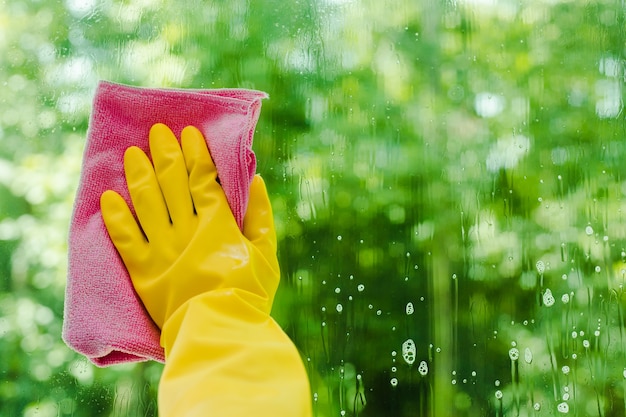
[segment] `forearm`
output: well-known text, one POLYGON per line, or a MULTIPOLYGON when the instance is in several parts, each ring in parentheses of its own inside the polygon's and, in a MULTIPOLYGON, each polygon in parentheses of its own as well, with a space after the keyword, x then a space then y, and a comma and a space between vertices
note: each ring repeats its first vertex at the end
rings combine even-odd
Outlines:
POLYGON ((267 314, 251 306, 250 298, 255 295, 239 290, 230 289, 209 292, 193 298, 172 315, 162 328, 162 343, 166 351, 166 362, 159 389, 159 402, 160 416, 226 416, 233 417, 298 416, 307 417, 311 415, 310 392, 306 372, 296 348, 277 323, 267 314))

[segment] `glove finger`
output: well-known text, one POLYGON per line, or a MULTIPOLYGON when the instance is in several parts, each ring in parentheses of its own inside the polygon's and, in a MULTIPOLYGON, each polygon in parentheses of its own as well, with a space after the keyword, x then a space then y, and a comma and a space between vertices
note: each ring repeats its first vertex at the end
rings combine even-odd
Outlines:
POLYGON ((258 174, 254 176, 250 189, 249 200, 247 210, 244 219, 243 232, 247 239, 256 247, 257 247, 268 261, 272 261, 276 259, 277 243, 273 215, 270 201, 264 181, 258 174))
POLYGON ((101 195, 100 202, 102 216, 105 226, 112 241, 127 268, 131 269, 133 265, 137 264, 138 259, 137 255, 142 252, 147 245, 146 239, 142 231, 137 223, 124 199, 117 193, 111 190, 107 190, 101 195))
POLYGON ((218 204, 219 205, 226 204, 226 199, 223 190, 217 180, 217 170, 208 150, 206 142, 201 132, 196 128, 191 125, 183 129, 181 136, 181 143, 185 161, 189 175, 189 188, 195 209, 199 213, 218 204))
POLYGON ((149 137, 149 143, 156 176, 172 222, 177 227, 189 228, 194 215, 192 201, 189 189, 189 179, 181 147, 173 133, 166 125, 159 123, 152 126, 149 137))
POLYGON ((149 242, 156 241, 165 229, 170 227, 170 221, 168 211, 152 165, 148 158, 142 150, 134 146, 127 149, 124 156, 124 166, 127 184, 133 205, 141 226, 149 242))

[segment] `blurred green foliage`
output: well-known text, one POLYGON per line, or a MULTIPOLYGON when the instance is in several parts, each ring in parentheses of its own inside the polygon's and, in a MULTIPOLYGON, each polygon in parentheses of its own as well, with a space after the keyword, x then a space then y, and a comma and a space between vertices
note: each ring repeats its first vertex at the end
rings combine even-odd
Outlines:
POLYGON ((279 236, 283 280, 273 312, 301 350, 308 367, 318 416, 539 415, 622 416, 626 410, 626 349, 624 337, 624 282, 626 274, 626 148, 623 110, 626 42, 624 5, 619 1, 447 1, 375 0, 166 2, 161 0, 126 0, 53 2, 5 0, 0 15, 0 255, 0 416, 154 416, 160 364, 138 364, 99 369, 68 349, 60 339, 66 260, 66 234, 79 172, 92 95, 98 78, 142 86, 192 88, 237 87, 267 90, 272 98, 265 102, 254 143, 260 167, 272 195, 279 236))

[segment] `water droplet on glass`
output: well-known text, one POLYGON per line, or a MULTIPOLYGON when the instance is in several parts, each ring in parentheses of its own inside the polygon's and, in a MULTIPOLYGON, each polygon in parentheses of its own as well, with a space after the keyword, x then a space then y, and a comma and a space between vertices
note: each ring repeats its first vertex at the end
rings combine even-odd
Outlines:
POLYGON ((543 296, 543 302, 546 307, 550 307, 555 304, 555 299, 550 289, 548 288, 547 288, 544 293, 543 296))
POLYGON ((527 347, 526 349, 525 347, 524 356, 525 362, 529 364, 532 362, 533 358, 533 356, 531 350, 527 347))
POLYGON ((568 375, 570 371, 570 367, 566 365, 562 367, 562 371, 564 375, 568 375))
POLYGON ((422 376, 426 376, 428 373, 428 365, 426 361, 421 361, 418 367, 418 371, 422 376))
POLYGON ((359 292, 363 292, 365 287, 363 284, 359 284, 357 287, 357 289, 359 292))
POLYGON ((343 311, 343 307, 342 304, 338 303, 336 307, 337 312, 341 313, 343 311))
POLYGON ((337 238, 338 241, 341 241, 342 240, 342 236, 340 235, 338 235, 337 238))
POLYGON ((390 381, 392 387, 396 387, 398 384, 398 379, 396 378, 392 378, 390 381))
POLYGON ((569 411, 569 406, 566 402, 562 402, 557 405, 557 410, 561 413, 568 413, 569 411))
POLYGON ((570 397, 569 393, 564 393, 562 397, 562 398, 564 401, 568 401, 570 397))
POLYGON ((545 271, 545 263, 542 261, 540 260, 536 262, 536 267, 537 271, 539 274, 543 274, 545 271))
POLYGON ((589 236, 593 235, 594 232, 592 227, 589 224, 585 229, 585 233, 589 236))
POLYGON ((499 381, 501 380, 495 380, 494 385, 497 387, 499 387, 501 382, 499 381))
POLYGON ((590 343, 589 340, 585 339, 584 341, 583 339, 583 347, 588 348, 590 347, 590 343))
POLYGON ((570 298, 569 294, 563 294, 562 298, 561 296, 561 300, 564 304, 568 304, 570 300, 570 298))
POLYGON ((415 343, 412 339, 408 339, 403 343, 402 348, 402 355, 404 359, 407 364, 412 365, 414 362, 416 358, 416 347, 415 343))
POLYGON ((519 359, 520 352, 519 351, 517 348, 511 348, 509 351, 509 356, 512 361, 515 361, 519 359))
POLYGON ((601 272, 601 268, 600 266, 596 266, 595 268, 595 272, 597 273, 601 272))
POLYGON ((533 406, 534 410, 539 411, 541 410, 541 404, 539 403, 535 403, 533 406))
POLYGON ((503 395, 502 391, 500 390, 496 390, 495 394, 495 398, 498 399, 502 399, 503 395))
POLYGON ((412 315, 414 312, 414 307, 412 303, 410 302, 408 302, 406 306, 406 314, 408 315, 412 315))

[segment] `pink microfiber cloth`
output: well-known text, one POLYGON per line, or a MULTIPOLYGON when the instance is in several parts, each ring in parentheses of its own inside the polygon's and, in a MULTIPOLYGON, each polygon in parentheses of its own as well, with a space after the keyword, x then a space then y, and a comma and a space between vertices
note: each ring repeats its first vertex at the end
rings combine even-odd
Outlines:
POLYGON ((251 148, 253 135, 261 107, 261 100, 268 97, 264 92, 238 89, 196 90, 156 89, 133 87, 101 81, 96 90, 84 156, 82 171, 69 233, 69 262, 64 315, 63 338, 70 347, 89 358, 95 365, 104 366, 120 363, 149 360, 164 361, 164 353, 159 341, 161 331, 152 321, 134 290, 126 269, 110 239, 103 223, 99 203, 100 195, 108 188, 117 191, 130 203, 123 167, 123 155, 126 149, 134 144, 148 153, 148 134, 152 125, 159 122, 168 126, 178 138, 184 126, 192 125, 198 128, 207 139, 209 150, 217 168, 219 178, 234 216, 241 229, 248 200, 249 187, 256 168, 256 160, 251 148))

